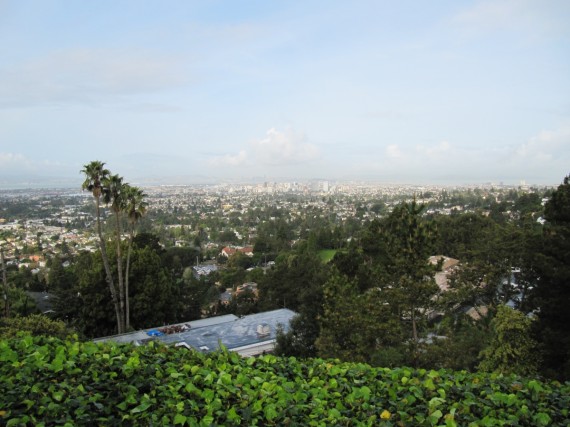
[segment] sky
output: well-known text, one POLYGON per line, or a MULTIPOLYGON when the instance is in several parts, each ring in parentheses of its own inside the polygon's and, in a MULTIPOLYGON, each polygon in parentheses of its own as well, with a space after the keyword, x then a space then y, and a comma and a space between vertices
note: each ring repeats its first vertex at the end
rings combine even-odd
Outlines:
POLYGON ((82 183, 82 166, 97 159, 132 184, 209 182, 219 180, 234 182, 323 179, 419 184, 518 183, 558 185, 570 170, 570 0, 437 0, 433 1, 351 0, 302 1, 172 0, 167 2, 136 0, 59 1, 53 0, 0 0, 0 186, 32 181, 82 183))

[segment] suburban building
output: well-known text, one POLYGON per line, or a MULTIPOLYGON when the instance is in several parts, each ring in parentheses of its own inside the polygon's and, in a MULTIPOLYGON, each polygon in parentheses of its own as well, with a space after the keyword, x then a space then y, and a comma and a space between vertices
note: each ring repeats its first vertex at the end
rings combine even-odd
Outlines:
POLYGON ((247 256, 252 257, 253 255, 253 247, 249 246, 245 247, 239 247, 225 246, 221 251, 221 255, 226 257, 228 258, 233 255, 237 252, 241 252, 247 256))
POLYGON ((220 348, 220 345, 243 356, 253 356, 273 351, 275 347, 277 332, 280 327, 286 333, 289 329, 291 320, 297 313, 287 309, 280 309, 239 317, 232 314, 203 319, 172 325, 102 338, 95 339, 94 342, 104 342, 111 341, 119 343, 132 343, 136 345, 143 345, 151 341, 157 341, 168 345, 183 346, 189 349, 206 352, 214 351, 220 348))

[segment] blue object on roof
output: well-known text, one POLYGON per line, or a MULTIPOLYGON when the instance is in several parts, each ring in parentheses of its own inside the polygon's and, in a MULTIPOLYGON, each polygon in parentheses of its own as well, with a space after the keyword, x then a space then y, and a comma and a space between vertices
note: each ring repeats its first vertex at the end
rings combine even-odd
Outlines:
POLYGON ((280 328, 286 333, 289 329, 291 320, 297 313, 285 308, 239 317, 232 314, 190 321, 183 324, 165 326, 165 329, 157 328, 109 337, 98 338, 95 342, 102 342, 110 340, 122 343, 134 342, 138 346, 155 340, 168 345, 182 346, 205 352, 214 351, 222 345, 229 350, 235 351, 245 356, 260 354, 273 349, 277 334, 280 328), (190 328, 182 332, 170 333, 166 332, 171 326, 189 325, 190 328))

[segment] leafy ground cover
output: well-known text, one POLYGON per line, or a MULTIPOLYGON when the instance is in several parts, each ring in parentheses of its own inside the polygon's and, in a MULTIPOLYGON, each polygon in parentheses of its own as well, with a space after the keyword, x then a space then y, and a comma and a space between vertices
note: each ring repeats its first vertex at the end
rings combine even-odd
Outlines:
POLYGON ((509 376, 474 374, 463 372, 376 368, 361 364, 315 359, 278 358, 272 355, 246 359, 227 351, 206 354, 160 345, 138 347, 63 341, 59 339, 26 336, 0 341, 0 424, 40 426, 63 425, 112 425, 267 426, 518 426, 563 426, 569 424, 570 385, 509 376))

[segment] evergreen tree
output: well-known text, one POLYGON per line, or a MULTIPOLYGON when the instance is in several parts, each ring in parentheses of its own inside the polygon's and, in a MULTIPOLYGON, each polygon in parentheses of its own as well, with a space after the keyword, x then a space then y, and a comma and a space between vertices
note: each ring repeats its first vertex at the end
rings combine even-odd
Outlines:
POLYGON ((482 361, 478 367, 485 371, 507 374, 512 373, 525 376, 535 375, 538 369, 540 357, 538 344, 531 336, 532 320, 521 312, 501 304, 491 324, 494 335, 489 346, 481 352, 482 361))
POLYGON ((425 321, 428 314, 435 304, 439 289, 434 279, 437 266, 430 263, 429 258, 432 253, 435 240, 435 230, 432 223, 422 218, 422 214, 425 207, 414 202, 398 205, 385 221, 381 230, 382 234, 379 238, 384 238, 386 243, 383 250, 385 261, 384 268, 379 277, 380 287, 389 293, 392 306, 398 306, 402 318, 410 320, 411 326, 411 336, 413 343, 417 345, 419 338, 418 323, 425 321))
POLYGON ((324 309, 320 320, 321 326, 321 332, 315 344, 321 357, 334 358, 352 361, 371 362, 374 356, 380 349, 393 347, 402 341, 401 326, 398 318, 394 316, 380 289, 370 289, 361 293, 356 283, 337 272, 327 282, 324 287, 324 309))
POLYGON ((326 281, 329 273, 328 266, 323 263, 315 253, 309 252, 295 252, 284 255, 278 260, 275 268, 268 271, 259 283, 260 299, 259 304, 260 310, 268 310, 285 307, 298 313, 287 334, 280 334, 278 344, 278 352, 287 356, 314 357, 318 354, 314 343, 320 333, 320 320, 323 310, 323 285, 326 281))
POLYGON ((568 332, 570 321, 570 176, 566 176, 563 182, 552 195, 545 207, 545 216, 546 222, 544 226, 543 243, 537 254, 536 270, 539 278, 533 293, 533 299, 538 311, 537 337, 545 347, 543 370, 547 375, 564 379, 570 379, 570 336, 568 332))

